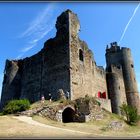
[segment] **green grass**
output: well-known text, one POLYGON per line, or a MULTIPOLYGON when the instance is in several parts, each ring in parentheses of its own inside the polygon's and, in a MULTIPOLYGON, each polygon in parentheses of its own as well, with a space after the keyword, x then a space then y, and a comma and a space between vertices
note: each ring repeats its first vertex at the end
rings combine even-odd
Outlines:
MULTIPOLYGON (((62 128, 66 128, 68 129, 81 131, 91 133, 95 133, 95 135, 102 136, 126 136, 135 136, 139 135, 140 137, 140 125, 136 126, 129 126, 123 119, 123 117, 119 117, 121 116, 109 112, 105 110, 103 111, 104 117, 102 120, 93 120, 89 122, 79 123, 75 122, 67 123, 63 123, 51 120, 51 119, 39 116, 33 116, 33 120, 35 120, 41 123, 45 124, 62 128), (121 121, 123 123, 124 127, 122 129, 118 130, 112 130, 108 128, 108 126, 111 122, 112 121, 121 121)), ((71 103, 68 101, 54 101, 50 103, 49 101, 45 101, 44 105, 55 106, 56 106, 64 103, 65 105, 71 103)), ((39 102, 32 104, 31 107, 34 108, 41 106, 41 103, 39 102)))
POLYGON ((125 123, 121 117, 115 114, 107 113, 105 113, 105 115, 104 119, 100 120, 94 120, 89 122, 81 123, 74 122, 68 123, 63 123, 54 121, 49 119, 50 118, 46 118, 39 116, 33 116, 33 120, 35 120, 41 123, 45 124, 62 128, 66 128, 68 129, 81 131, 91 133, 95 133, 96 136, 108 136, 119 137, 124 136, 122 137, 127 137, 134 136, 132 137, 139 136, 140 136, 140 125, 135 126, 131 126, 125 123), (124 127, 122 129, 118 130, 111 130, 107 128, 108 124, 112 121, 121 121, 124 125, 124 127))
POLYGON ((113 121, 114 120, 119 120, 116 116, 112 115, 107 114, 109 115, 105 116, 105 119, 101 120, 96 120, 95 122, 95 120, 88 122, 80 123, 74 122, 68 123, 64 123, 58 122, 51 120, 48 118, 43 117, 39 116, 33 116, 33 120, 35 120, 41 123, 49 125, 58 127, 63 128, 69 128, 67 129, 82 131, 90 133, 96 132, 96 135, 103 135, 101 134, 105 135, 105 133, 111 131, 109 130, 104 131, 104 129, 102 128, 104 128, 109 124, 111 120, 113 121), (112 117, 113 119, 111 119, 112 117))
POLYGON ((64 100, 60 101, 62 100, 56 101, 54 101, 50 102, 49 100, 45 100, 45 102, 43 103, 40 101, 36 102, 32 104, 31 103, 30 109, 34 109, 45 106, 56 106, 62 104, 66 105, 70 103, 71 103, 71 102, 67 100, 64 100))

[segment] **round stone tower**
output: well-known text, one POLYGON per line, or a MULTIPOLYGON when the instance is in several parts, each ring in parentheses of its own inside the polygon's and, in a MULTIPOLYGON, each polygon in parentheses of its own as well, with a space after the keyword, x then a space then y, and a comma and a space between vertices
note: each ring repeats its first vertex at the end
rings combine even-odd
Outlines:
POLYGON ((137 85, 134 69, 134 65, 133 60, 131 54, 131 52, 129 48, 122 48, 122 57, 123 61, 122 62, 123 70, 123 74, 125 86, 126 94, 128 105, 134 106, 138 108, 139 108, 139 98, 137 85))
POLYGON ((107 73, 106 77, 107 81, 108 93, 108 95, 111 100, 111 104, 112 112, 118 114, 120 114, 121 98, 120 100, 121 97, 119 96, 121 95, 120 90, 120 85, 119 81, 118 76, 116 73, 112 73, 111 72, 107 73))
POLYGON ((137 108, 138 112, 140 112, 139 105, 139 97, 137 85, 136 79, 135 75, 134 66, 133 60, 131 54, 131 50, 128 48, 124 47, 120 48, 121 47, 117 45, 117 42, 113 42, 112 44, 111 42, 111 47, 106 49, 106 59, 107 67, 107 71, 109 71, 109 69, 112 64, 118 66, 116 65, 121 65, 122 67, 123 76, 125 88, 127 101, 128 105, 129 105, 133 106, 137 108))
POLYGON ((17 94, 20 90, 20 86, 17 86, 20 82, 19 83, 20 79, 19 72, 18 61, 14 61, 6 60, 6 64, 4 72, 3 86, 2 89, 1 102, 1 106, 2 108, 6 105, 9 100, 17 98, 16 99, 20 98, 19 97, 19 95, 17 94))

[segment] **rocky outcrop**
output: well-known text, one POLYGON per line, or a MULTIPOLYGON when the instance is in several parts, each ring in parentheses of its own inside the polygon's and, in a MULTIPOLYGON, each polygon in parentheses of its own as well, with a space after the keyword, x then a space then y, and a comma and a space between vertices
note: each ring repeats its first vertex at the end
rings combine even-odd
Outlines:
POLYGON ((20 115, 25 115, 30 116, 37 115, 51 119, 51 120, 63 122, 63 118, 64 118, 68 117, 64 115, 67 115, 73 117, 73 121, 78 122, 87 122, 93 120, 100 120, 104 119, 104 111, 99 105, 99 104, 94 98, 90 97, 85 97, 87 98, 81 98, 74 101, 70 101, 65 99, 62 100, 62 99, 58 102, 50 102, 48 105, 44 104, 44 105, 40 103, 40 104, 37 105, 39 106, 32 109, 18 113, 20 115))
POLYGON ((108 125, 108 129, 109 128, 113 130, 121 130, 119 129, 123 128, 124 124, 122 122, 118 121, 114 121, 110 122, 110 124, 108 125))

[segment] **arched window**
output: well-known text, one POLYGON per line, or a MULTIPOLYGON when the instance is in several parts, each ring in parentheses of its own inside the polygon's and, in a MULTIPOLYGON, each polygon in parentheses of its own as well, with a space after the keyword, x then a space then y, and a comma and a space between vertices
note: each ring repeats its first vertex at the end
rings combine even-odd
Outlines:
POLYGON ((79 53, 79 58, 82 62, 83 60, 83 52, 80 48, 79 53))
POLYGON ((131 64, 131 67, 134 68, 134 66, 135 65, 131 64))

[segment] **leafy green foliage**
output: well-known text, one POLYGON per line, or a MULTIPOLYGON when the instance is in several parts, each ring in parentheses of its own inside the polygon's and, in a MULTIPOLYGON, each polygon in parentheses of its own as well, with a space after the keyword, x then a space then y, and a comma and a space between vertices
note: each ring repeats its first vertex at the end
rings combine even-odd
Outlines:
POLYGON ((91 99, 92 98, 88 95, 85 95, 85 96, 84 100, 87 105, 88 105, 91 99))
POLYGON ((9 101, 7 105, 4 107, 3 112, 4 115, 8 114, 12 114, 23 111, 27 109, 29 109, 30 105, 30 104, 29 100, 25 99, 21 99, 23 100, 13 100, 9 101))
POLYGON ((0 116, 4 115, 3 114, 3 112, 0 112, 0 116))
POLYGON ((121 107, 120 107, 122 115, 126 117, 126 122, 131 125, 134 124, 136 124, 137 123, 139 119, 139 114, 138 116, 137 109, 136 108, 125 104, 124 102, 121 107))
POLYGON ((98 101, 95 102, 99 105, 97 106, 101 106, 101 103, 98 101))
POLYGON ((96 105, 100 106, 102 104, 100 102, 95 99, 97 98, 87 95, 84 96, 86 97, 81 97, 75 100, 75 104, 76 108, 78 108, 79 109, 81 105, 85 105, 89 106, 90 103, 96 105))
POLYGON ((75 101, 72 101, 68 99, 69 100, 64 99, 60 99, 59 102, 60 103, 62 103, 64 105, 75 105, 75 101))

